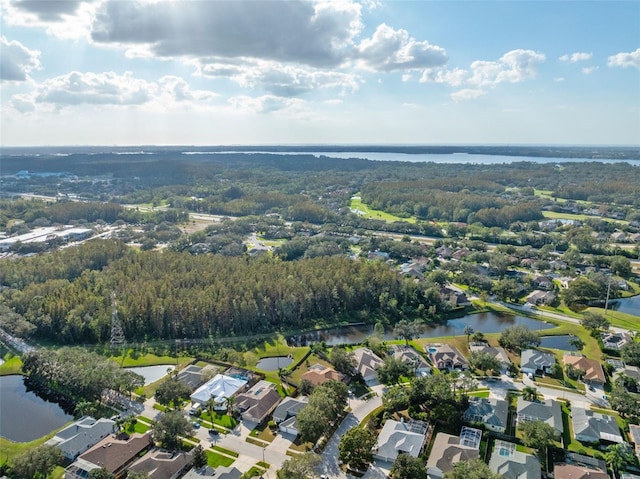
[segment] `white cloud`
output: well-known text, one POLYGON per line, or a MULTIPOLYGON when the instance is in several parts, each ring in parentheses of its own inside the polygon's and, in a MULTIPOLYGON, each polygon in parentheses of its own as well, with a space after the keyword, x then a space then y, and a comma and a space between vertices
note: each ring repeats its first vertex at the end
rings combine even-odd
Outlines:
POLYGON ((401 103, 403 104, 401 106, 404 108, 413 110, 422 108, 421 107, 421 105, 417 103, 409 102, 405 103, 401 103))
POLYGON ((640 48, 639 48, 632 52, 624 52, 613 55, 608 57, 608 63, 607 63, 609 67, 634 67, 640 69, 640 48))
POLYGON ((418 41, 410 37, 408 32, 402 29, 396 30, 383 23, 376 30, 370 39, 365 39, 358 45, 355 55, 361 67, 374 71, 388 72, 392 71, 431 68, 443 66, 448 60, 445 50, 441 47, 430 44, 426 41, 418 41))
POLYGON ((452 70, 446 70, 428 69, 424 71, 420 79, 420 83, 430 82, 447 84, 451 86, 461 86, 469 76, 469 73, 465 70, 458 68, 452 70))
POLYGON ((561 62, 576 63, 582 61, 586 61, 592 59, 592 53, 578 52, 574 52, 576 53, 562 55, 559 59, 561 62))
POLYGON ((515 83, 536 77, 537 71, 537 64, 545 61, 546 58, 544 54, 529 50, 518 49, 508 52, 500 58, 497 62, 485 61, 476 61, 471 64, 472 75, 468 82, 478 86, 495 85, 504 82, 515 83))
POLYGON ((479 89, 463 89, 458 91, 451 94, 452 99, 457 102, 475 99, 487 93, 483 90, 479 89))
POLYGON ((17 41, 9 41, 5 36, 0 36, 0 81, 11 81, 20 82, 28 80, 28 75, 32 70, 40 68, 40 62, 39 60, 40 52, 36 50, 31 50, 17 41))
POLYGON ((566 81, 564 77, 556 77, 555 79, 554 77, 554 82, 558 82, 558 83, 566 81))
POLYGON ((11 105, 20 112, 32 111, 41 105, 62 109, 84 105, 119 106, 161 106, 164 110, 180 104, 197 106, 205 102, 211 102, 217 95, 211 91, 192 90, 184 79, 173 76, 162 77, 157 83, 135 78, 130 71, 120 75, 113 72, 98 73, 73 71, 67 74, 49 79, 37 85, 31 93, 12 96, 11 105))
POLYGON ((585 67, 581 69, 581 72, 586 75, 588 75, 592 73, 598 69, 598 67, 593 66, 591 67, 585 67))
POLYGON ((249 113, 269 113, 281 110, 287 110, 291 112, 299 112, 305 104, 303 99, 278 97, 273 95, 265 95, 259 97, 239 96, 233 97, 228 100, 231 105, 236 109, 242 112, 249 113))
POLYGON ((357 75, 335 71, 326 71, 313 68, 305 68, 293 65, 285 65, 274 62, 255 61, 253 62, 238 62, 226 65, 218 63, 204 65, 200 67, 200 73, 205 76, 214 77, 226 77, 246 88, 262 88, 273 95, 285 97, 295 97, 319 89, 338 89, 343 94, 352 93, 359 88, 361 81, 357 75))

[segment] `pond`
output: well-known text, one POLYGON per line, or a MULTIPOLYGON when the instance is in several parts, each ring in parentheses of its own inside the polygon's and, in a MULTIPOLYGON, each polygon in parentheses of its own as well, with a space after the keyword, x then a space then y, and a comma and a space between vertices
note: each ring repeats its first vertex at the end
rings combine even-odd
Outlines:
POLYGON ((289 366, 293 362, 293 358, 285 356, 279 356, 275 357, 269 357, 260 359, 257 363, 256 368, 264 371, 276 371, 280 369, 289 366))
POLYGON ((640 294, 632 297, 626 298, 617 299, 609 302, 609 308, 616 311, 637 316, 640 316, 640 294))
POLYGON ((545 336, 540 338, 541 342, 540 346, 544 348, 555 349, 567 351, 576 351, 577 349, 574 345, 570 344, 570 340, 575 336, 567 335, 561 335, 559 336, 545 336))
POLYGON ((175 365, 157 365, 155 366, 136 367, 126 368, 126 369, 140 375, 144 377, 144 386, 154 383, 168 374, 168 371, 172 371, 175 369, 175 365))
MULTIPOLYGON (((425 325, 423 331, 416 337, 423 338, 463 335, 466 326, 471 327, 475 332, 490 333, 500 332, 507 327, 517 325, 523 325, 532 330, 552 329, 555 325, 523 316, 511 314, 494 312, 486 312, 468 315, 432 325, 425 325)), ((329 346, 353 344, 361 343, 369 336, 373 334, 374 325, 354 325, 326 329, 288 338, 290 344, 302 344, 323 341, 329 346)), ((389 340, 396 339, 390 330, 385 332, 384 339, 389 340)))
POLYGON ((0 436, 15 442, 28 442, 39 438, 63 426, 72 420, 73 416, 65 412, 59 404, 47 400, 28 388, 23 377, 18 375, 0 376, 0 402, 1 406, 0 423, 0 436))

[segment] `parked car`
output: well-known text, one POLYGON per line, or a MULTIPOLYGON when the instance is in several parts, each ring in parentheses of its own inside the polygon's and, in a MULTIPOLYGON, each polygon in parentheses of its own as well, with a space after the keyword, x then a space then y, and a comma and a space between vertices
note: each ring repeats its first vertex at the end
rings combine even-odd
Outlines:
POLYGON ((219 431, 217 429, 213 428, 212 428, 208 431, 210 435, 217 436, 219 435, 219 431))

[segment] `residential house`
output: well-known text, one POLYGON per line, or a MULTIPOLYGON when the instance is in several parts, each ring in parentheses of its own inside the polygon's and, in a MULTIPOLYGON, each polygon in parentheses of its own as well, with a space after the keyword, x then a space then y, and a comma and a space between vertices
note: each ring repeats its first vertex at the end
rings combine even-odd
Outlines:
POLYGON ((556 270, 563 270, 568 269, 568 265, 565 261, 559 260, 551 260, 549 263, 551 269, 556 270))
POLYGON ((634 451, 635 449, 635 455, 640 459, 640 425, 635 425, 629 424, 629 434, 631 441, 635 446, 634 451))
POLYGON ((625 332, 620 332, 606 331, 600 333, 604 348, 614 350, 619 350, 626 344, 634 340, 631 335, 625 332))
POLYGON ((193 458, 191 453, 173 453, 165 450, 155 449, 144 455, 140 458, 127 469, 130 471, 140 473, 147 473, 149 479, 176 479, 184 474, 185 471, 191 467, 193 458))
POLYGON ((566 354, 563 357, 563 361, 566 365, 570 365, 583 373, 582 380, 586 383, 602 385, 606 384, 606 377, 603 368, 599 361, 598 361, 581 356, 566 354))
POLYGON ((554 464, 554 479, 611 479, 605 470, 595 468, 583 465, 562 463, 562 464, 554 464))
POLYGON ((353 354, 355 362, 355 369, 362 377, 367 384, 375 383, 377 380, 377 374, 376 369, 383 364, 383 360, 374 353, 369 348, 359 348, 353 351, 353 354))
POLYGON ((521 351, 521 362, 520 368, 523 374, 552 374, 556 362, 553 354, 533 349, 529 349, 521 351))
POLYGON ((444 433, 438 433, 433 444, 427 463, 427 471, 429 479, 442 479, 447 472, 451 470, 456 463, 467 460, 471 460, 479 458, 479 449, 482 433, 479 429, 463 427, 460 436, 455 436, 444 433))
POLYGON ((222 410, 226 409, 226 399, 235 395, 239 392, 243 391, 247 385, 248 381, 239 377, 217 374, 215 377, 198 388, 191 396, 192 403, 206 404, 211 398, 215 402, 214 409, 218 410, 222 410))
POLYGON ((623 374, 633 379, 640 384, 640 368, 636 366, 632 366, 628 365, 625 364, 622 370, 618 373, 619 375, 623 374))
POLYGON ((597 443, 602 441, 620 443, 624 443, 616 418, 610 415, 603 414, 579 407, 572 407, 571 418, 575 436, 578 441, 589 443, 597 443))
POLYGON ((541 465, 539 459, 534 455, 518 451, 515 444, 500 440, 495 440, 494 447, 489 463, 489 467, 493 472, 498 474, 502 477, 510 479, 541 479, 541 465))
POLYGON ((303 407, 307 405, 307 398, 295 398, 287 397, 277 406, 273 413, 273 419, 281 432, 295 436, 298 436, 297 422, 296 418, 297 414, 303 407))
POLYGON ((501 372, 506 373, 511 366, 511 362, 505 350, 501 347, 494 347, 490 346, 486 343, 482 342, 472 342, 469 346, 471 352, 484 353, 490 355, 499 361, 501 365, 501 372))
POLYGON ((399 454, 408 454, 417 458, 421 451, 425 441, 428 428, 427 424, 420 421, 409 421, 407 422, 388 419, 385 423, 378 437, 376 445, 373 450, 374 458, 391 463, 394 462, 399 454))
POLYGON ((441 344, 437 345, 429 344, 425 346, 425 350, 428 354, 431 362, 437 369, 444 370, 452 370, 456 369, 463 370, 469 368, 469 364, 465 357, 454 347, 447 344, 441 344))
POLYGON ((435 251, 439 258, 444 259, 449 259, 453 253, 453 250, 447 246, 443 245, 443 246, 438 247, 435 251))
POLYGON ((558 402, 552 399, 547 399, 543 401, 526 401, 522 397, 518 397, 517 402, 517 424, 527 421, 534 421, 538 420, 547 423, 555 429, 561 434, 563 433, 563 426, 561 406, 558 402))
POLYGON ((527 303, 536 306, 545 305, 549 305, 553 303, 557 300, 557 295, 552 291, 535 290, 528 295, 527 295, 525 299, 527 303))
POLYGON ((462 291, 461 291, 447 287, 442 287, 440 291, 440 297, 442 301, 449 304, 453 308, 458 308, 466 306, 471 304, 471 303, 466 294, 462 291))
POLYGON ((553 284, 552 280, 548 277, 544 275, 537 274, 533 276, 531 281, 534 288, 544 290, 548 290, 552 288, 553 284))
POLYGON ((612 233, 610 237, 612 241, 617 242, 627 242, 627 234, 621 231, 615 231, 617 232, 612 233))
POLYGON ((426 376, 431 374, 431 368, 426 361, 413 347, 405 345, 391 345, 388 353, 398 360, 411 365, 414 371, 416 376, 426 376))
POLYGON ((346 382, 347 378, 345 375, 331 368, 318 363, 316 363, 308 368, 308 370, 301 376, 301 380, 306 380, 315 386, 319 385, 331 380, 346 382))
POLYGON ((508 402, 501 399, 489 398, 469 397, 469 406, 463 416, 465 421, 475 423, 483 423, 487 429, 501 433, 505 433, 508 423, 508 402))
POLYGON ((276 385, 267 381, 261 380, 245 393, 238 394, 235 401, 234 408, 240 412, 243 420, 258 424, 265 420, 273 411, 282 400, 277 390, 276 385))
POLYGON ((73 460, 93 446, 102 439, 114 433, 116 429, 116 425, 115 421, 105 418, 101 418, 97 420, 89 416, 85 416, 80 419, 69 426, 57 432, 55 436, 48 440, 45 444, 55 446, 61 450, 65 458, 69 460, 73 460))
POLYGON ((110 436, 104 439, 82 454, 70 465, 65 470, 65 479, 86 479, 91 470, 98 468, 105 468, 117 478, 122 477, 128 466, 134 462, 139 456, 139 455, 153 446, 152 434, 148 432, 144 434, 134 433, 126 439, 120 439, 110 436))
POLYGON ((238 469, 232 466, 224 467, 226 466, 217 466, 215 469, 209 466, 204 467, 199 469, 193 468, 184 475, 182 479, 200 479, 204 478, 213 479, 240 479, 242 472, 238 469))
POLYGON ((203 368, 195 365, 190 365, 178 372, 177 379, 184 384, 188 386, 192 390, 194 390, 203 384, 207 378, 213 377, 217 371, 216 366, 208 365, 203 368))

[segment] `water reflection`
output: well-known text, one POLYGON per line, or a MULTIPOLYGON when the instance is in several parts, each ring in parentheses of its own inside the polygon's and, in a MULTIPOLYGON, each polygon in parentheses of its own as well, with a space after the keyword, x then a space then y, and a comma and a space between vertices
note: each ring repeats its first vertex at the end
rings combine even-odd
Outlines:
POLYGON ((609 302, 609 308, 616 311, 637 316, 640 316, 640 294, 632 297, 619 299, 614 300, 609 302))
MULTIPOLYGON (((423 338, 463 335, 466 327, 471 327, 474 332, 491 333, 501 332, 507 327, 517 325, 523 325, 532 330, 541 330, 553 328, 554 325, 523 316, 504 313, 490 312, 484 312, 465 316, 461 318, 448 320, 447 322, 424 326, 423 331, 416 337, 423 338)), ((373 334, 374 325, 353 325, 326 329, 288 338, 289 344, 305 344, 322 341, 331 346, 343 344, 356 344, 360 343, 373 334)), ((396 339, 391 331, 387 331, 384 336, 385 341, 396 339)))
POLYGON ((51 401, 55 398, 47 397, 40 391, 36 392, 22 376, 16 375, 0 377, 0 403, 1 407, 0 422, 0 435, 12 441, 19 442, 28 442, 41 437, 61 427, 74 418, 67 412, 56 402, 51 401))

